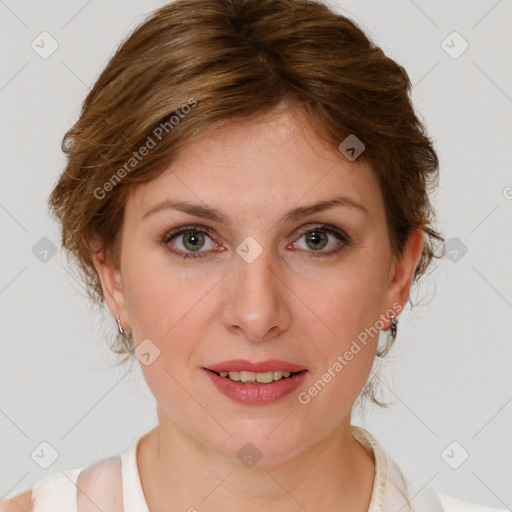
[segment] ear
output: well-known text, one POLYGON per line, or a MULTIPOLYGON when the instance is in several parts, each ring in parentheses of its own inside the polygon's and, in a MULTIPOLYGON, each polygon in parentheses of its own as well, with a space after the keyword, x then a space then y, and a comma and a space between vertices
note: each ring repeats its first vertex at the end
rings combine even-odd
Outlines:
POLYGON ((128 313, 127 315, 125 295, 122 284, 120 269, 115 266, 111 259, 106 253, 103 246, 96 244, 95 249, 92 253, 92 257, 95 269, 100 279, 105 301, 113 317, 117 322, 117 315, 119 314, 122 327, 127 331, 131 328, 128 313))
POLYGON ((386 304, 390 309, 394 309, 391 305, 400 305, 400 312, 403 310, 409 298, 414 272, 421 256, 424 244, 424 233, 419 227, 410 234, 402 255, 394 256, 390 271, 390 278, 386 295, 386 304))

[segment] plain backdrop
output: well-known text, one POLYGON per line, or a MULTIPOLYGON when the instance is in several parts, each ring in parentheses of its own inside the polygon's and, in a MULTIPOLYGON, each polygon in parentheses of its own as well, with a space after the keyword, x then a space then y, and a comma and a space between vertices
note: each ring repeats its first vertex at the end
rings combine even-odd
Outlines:
MULTIPOLYGON (((512 508, 512 170, 512 62, 510 58, 512 3, 508 1, 349 0, 330 4, 355 20, 382 49, 406 68, 413 84, 412 99, 434 142, 440 159, 441 184, 433 199, 439 220, 437 225, 447 240, 445 256, 411 298, 420 305, 402 314, 392 361, 383 367, 383 397, 393 404, 386 410, 368 408, 367 415, 352 421, 368 429, 405 472, 416 475, 421 486, 429 484, 437 491, 498 508, 512 508)), ((163 4, 147 0, 83 0, 55 1, 1 0, 0 5, 1 62, 0 75, 1 137, 0 233, 1 237, 0 292, 0 497, 63 469, 77 468, 124 451, 133 439, 156 424, 155 402, 136 365, 134 375, 125 376, 126 369, 114 368, 101 328, 103 320, 115 330, 115 320, 90 308, 82 284, 74 279, 61 249, 42 262, 38 249, 51 241, 58 246, 59 231, 45 209, 48 195, 65 163, 60 150, 61 137, 77 118, 82 100, 119 44, 149 11, 163 4), (45 441, 56 450, 56 460, 46 470, 36 463, 35 453, 45 441), (32 47, 44 36, 46 52, 59 45, 46 59, 32 47)))

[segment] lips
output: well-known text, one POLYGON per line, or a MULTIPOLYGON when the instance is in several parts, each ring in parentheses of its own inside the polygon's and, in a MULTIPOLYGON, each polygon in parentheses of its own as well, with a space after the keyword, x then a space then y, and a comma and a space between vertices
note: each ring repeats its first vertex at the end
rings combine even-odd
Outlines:
POLYGON ((269 383, 246 383, 234 381, 229 378, 219 376, 215 371, 202 368, 203 372, 220 392, 227 397, 236 402, 248 405, 263 405, 270 404, 291 395, 305 380, 308 372, 304 370, 285 378, 269 383))
POLYGON ((263 373, 280 370, 294 372, 299 372, 306 369, 304 366, 280 360, 270 360, 258 362, 252 362, 242 359, 235 360, 229 360, 206 366, 205 369, 218 373, 222 371, 244 371, 258 373, 263 373))

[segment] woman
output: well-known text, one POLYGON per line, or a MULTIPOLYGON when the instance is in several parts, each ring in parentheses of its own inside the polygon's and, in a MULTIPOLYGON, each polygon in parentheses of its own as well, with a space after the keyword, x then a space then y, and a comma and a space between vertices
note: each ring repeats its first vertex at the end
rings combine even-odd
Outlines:
POLYGON ((43 512, 103 510, 136 512, 246 510, 458 511, 473 510, 469 503, 413 485, 368 431, 350 424, 355 400, 364 396, 379 405, 369 375, 375 361, 389 351, 412 286, 435 258, 435 244, 444 240, 434 228, 428 189, 438 178, 438 158, 408 98, 409 79, 405 70, 372 44, 355 23, 317 2, 284 0, 182 0, 161 8, 136 29, 113 57, 85 101, 80 118, 63 139, 68 164, 49 198, 52 210, 62 226, 62 246, 76 258, 92 297, 100 306, 105 301, 119 328, 116 352, 139 360, 146 381, 157 402, 158 426, 137 438, 125 453, 97 464, 56 474, 1 502, 2 510, 43 512), (386 347, 378 347, 380 330, 390 332, 386 347))

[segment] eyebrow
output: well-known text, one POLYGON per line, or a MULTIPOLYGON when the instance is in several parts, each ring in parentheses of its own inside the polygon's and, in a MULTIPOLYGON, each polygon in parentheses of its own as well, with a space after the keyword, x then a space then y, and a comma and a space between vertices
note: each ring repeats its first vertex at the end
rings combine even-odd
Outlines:
MULTIPOLYGON (((229 226, 231 223, 229 218, 218 210, 207 206, 181 201, 167 199, 158 203, 145 212, 142 218, 144 219, 160 211, 171 209, 183 212, 188 214, 224 224, 229 226)), ((287 222, 296 221, 313 214, 337 206, 349 207, 362 211, 365 215, 369 215, 369 211, 365 206, 346 196, 338 196, 333 198, 321 201, 310 205, 297 207, 292 209, 281 218, 281 222, 287 222)))

